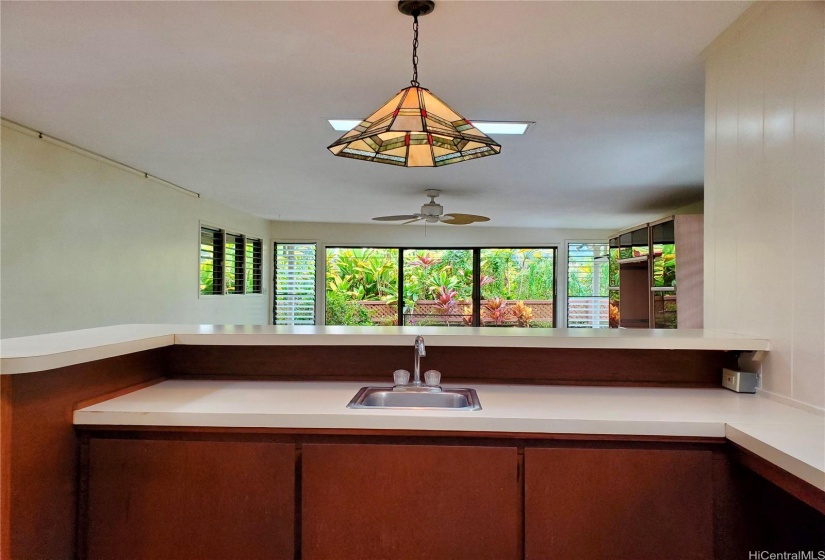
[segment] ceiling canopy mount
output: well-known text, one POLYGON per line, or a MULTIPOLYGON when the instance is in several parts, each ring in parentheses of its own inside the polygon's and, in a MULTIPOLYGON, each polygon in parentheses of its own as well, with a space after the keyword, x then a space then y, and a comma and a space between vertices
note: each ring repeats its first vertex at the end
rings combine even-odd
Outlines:
POLYGON ((399 0, 398 5, 398 10, 405 15, 414 17, 427 15, 433 11, 435 7, 435 3, 434 0, 399 0))

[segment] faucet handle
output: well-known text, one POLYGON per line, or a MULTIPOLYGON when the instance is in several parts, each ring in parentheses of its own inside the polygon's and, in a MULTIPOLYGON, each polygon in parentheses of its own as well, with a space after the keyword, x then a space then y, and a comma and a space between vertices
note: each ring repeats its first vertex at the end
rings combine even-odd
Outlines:
POLYGON ((409 384, 410 377, 410 373, 408 370, 400 369, 393 372, 394 385, 398 386, 403 386, 409 384))
POLYGON ((434 370, 429 370, 424 373, 425 383, 428 386, 439 386, 441 378, 441 372, 434 370))

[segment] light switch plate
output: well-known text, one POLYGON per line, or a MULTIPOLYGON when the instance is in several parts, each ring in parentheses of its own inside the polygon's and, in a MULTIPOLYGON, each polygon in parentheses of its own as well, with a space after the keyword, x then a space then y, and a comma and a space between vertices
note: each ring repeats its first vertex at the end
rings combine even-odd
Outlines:
POLYGON ((758 382, 758 377, 756 373, 738 371, 724 368, 722 376, 722 386, 733 391, 741 393, 755 393, 758 382))

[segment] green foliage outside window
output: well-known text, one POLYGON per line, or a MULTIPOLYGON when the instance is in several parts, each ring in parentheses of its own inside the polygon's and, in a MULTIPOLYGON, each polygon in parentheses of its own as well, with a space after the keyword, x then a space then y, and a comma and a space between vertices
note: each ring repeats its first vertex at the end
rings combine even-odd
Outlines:
POLYGON ((676 264, 675 245, 672 244, 654 245, 653 278, 655 287, 676 287, 676 264))
POLYGON ((552 300, 554 291, 554 262, 552 250, 534 249, 483 249, 481 253, 481 285, 482 299, 500 298, 511 301, 528 300, 552 300))
POLYGON ((214 294, 213 277, 213 259, 202 259, 200 263, 200 294, 214 294))
MULTIPOLYGON (((326 255, 326 323, 330 325, 396 324, 399 304, 398 283, 398 249, 356 248, 328 248, 326 255), (370 317, 365 306, 376 312, 375 302, 383 302, 389 307, 383 309, 381 317, 370 317)), ((405 315, 417 324, 428 324, 429 314, 433 313, 467 325, 472 324, 473 268, 473 251, 466 249, 447 249, 443 250, 404 250, 403 277, 403 303, 405 315), (420 306, 418 302, 431 302, 426 306, 420 306)), ((550 249, 482 249, 481 254, 481 300, 497 298, 505 302, 507 323, 522 326, 553 326, 550 322, 533 321, 528 307, 523 305, 524 300, 552 301, 554 292, 554 251, 550 249), (507 302, 522 302, 522 306, 509 308, 507 302)), ((439 320, 432 324, 445 324, 439 320)))

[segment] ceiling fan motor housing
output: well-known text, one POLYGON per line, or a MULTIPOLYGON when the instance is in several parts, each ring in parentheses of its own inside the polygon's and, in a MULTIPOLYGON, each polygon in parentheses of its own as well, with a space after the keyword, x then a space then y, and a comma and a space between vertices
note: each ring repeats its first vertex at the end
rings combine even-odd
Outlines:
POLYGON ((443 215, 443 206, 433 201, 425 204, 421 207, 421 214, 428 217, 437 217, 443 215))

